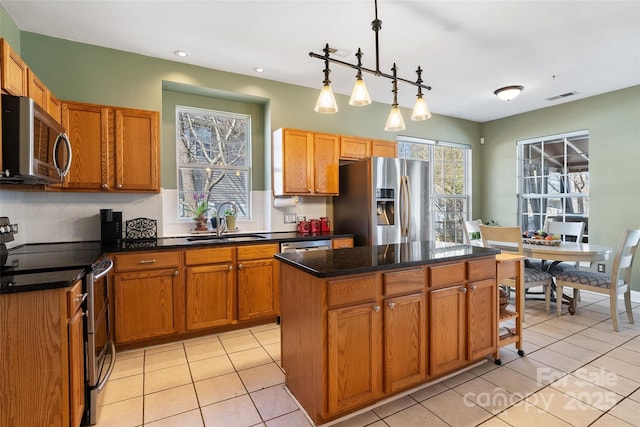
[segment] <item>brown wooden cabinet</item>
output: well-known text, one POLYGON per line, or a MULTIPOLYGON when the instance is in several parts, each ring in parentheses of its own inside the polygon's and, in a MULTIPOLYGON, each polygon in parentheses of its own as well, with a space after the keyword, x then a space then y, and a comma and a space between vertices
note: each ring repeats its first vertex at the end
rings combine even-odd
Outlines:
POLYGON ((2 318, 0 325, 0 379, 0 426, 38 426, 80 427, 85 405, 84 384, 85 363, 84 358, 83 313, 80 306, 83 299, 81 282, 68 288, 16 293, 0 295, 0 311, 2 318))
POLYGON ((27 96, 33 99, 36 104, 46 111, 48 106, 48 89, 40 80, 31 69, 27 69, 27 85, 28 89, 27 92, 27 96))
POLYGON ((63 101, 61 106, 62 114, 62 123, 66 130, 72 145, 74 160, 63 187, 73 191, 159 192, 159 139, 158 135, 159 113, 152 111, 120 108, 100 105, 63 101))
POLYGON ((279 250, 278 244, 266 244, 262 245, 237 246, 237 286, 238 320, 250 320, 277 316, 279 312, 280 295, 279 286, 279 265, 273 257, 279 250))
POLYGON ((138 341, 184 332, 184 286, 182 281, 180 255, 179 251, 167 251, 165 252, 141 252, 114 255, 115 271, 114 277, 115 323, 115 332, 116 344, 138 341))
POLYGON ((383 273, 383 282, 385 298, 383 302, 384 310, 384 367, 385 393, 391 394, 424 382, 428 376, 426 371, 428 339, 427 332, 428 323, 425 293, 426 285, 426 275, 424 267, 399 271, 383 273))
POLYGON ((333 249, 335 249, 350 248, 354 246, 354 242, 352 237, 346 237, 342 238, 335 238, 331 240, 332 248, 333 249))
POLYGON ((222 247, 185 250, 186 311, 186 330, 195 330, 231 324, 234 320, 235 302, 235 290, 234 247, 222 247))
POLYGON ((16 52, 11 47, 5 39, 0 39, 0 81, 3 91, 9 94, 17 96, 28 96, 28 67, 16 52))
POLYGON ((396 141, 376 140, 353 136, 349 136, 341 135, 340 140, 340 159, 347 160, 356 160, 373 156, 382 157, 397 157, 397 145, 396 141))
POLYGON ((275 196, 292 195, 305 195, 330 196, 338 194, 339 135, 325 134, 293 129, 277 129, 273 135, 273 190, 275 196))
POLYGON ((431 326, 430 365, 431 376, 439 376, 468 363, 482 358, 494 352, 496 348, 497 297, 496 276, 496 263, 494 258, 490 258, 430 267, 429 270, 431 290, 429 294, 429 309, 431 326))

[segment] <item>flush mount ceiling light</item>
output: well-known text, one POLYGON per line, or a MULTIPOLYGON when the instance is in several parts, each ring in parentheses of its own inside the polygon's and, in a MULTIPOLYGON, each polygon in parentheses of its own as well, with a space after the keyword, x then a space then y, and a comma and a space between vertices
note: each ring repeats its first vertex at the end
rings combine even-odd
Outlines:
POLYGON ((326 44, 323 50, 324 54, 310 52, 309 56, 323 60, 325 64, 323 86, 314 108, 316 112, 328 114, 336 113, 338 109, 330 83, 329 76, 330 71, 329 62, 357 70, 356 79, 349 104, 356 106, 368 105, 372 102, 362 76, 362 72, 370 73, 378 77, 382 77, 392 80, 393 104, 385 127, 385 131, 400 131, 406 129, 397 102, 397 82, 402 81, 418 88, 417 99, 411 116, 412 120, 426 120, 432 116, 423 97, 422 89, 431 90, 430 86, 424 85, 421 76, 422 70, 419 66, 416 72, 418 76, 417 80, 413 81, 398 77, 396 64, 394 62, 391 75, 381 72, 379 66, 379 32, 382 27, 382 21, 378 19, 377 6, 377 0, 374 0, 375 18, 371 23, 372 29, 375 33, 376 63, 376 70, 363 67, 361 61, 363 53, 359 48, 356 56, 358 60, 357 64, 353 64, 331 57, 337 51, 326 44))
POLYGON ((177 50, 173 53, 177 56, 184 58, 189 56, 187 52, 181 50, 177 50))
POLYGON ((494 93, 498 98, 504 101, 509 101, 515 98, 521 93, 524 88, 523 86, 508 86, 495 90, 494 93))

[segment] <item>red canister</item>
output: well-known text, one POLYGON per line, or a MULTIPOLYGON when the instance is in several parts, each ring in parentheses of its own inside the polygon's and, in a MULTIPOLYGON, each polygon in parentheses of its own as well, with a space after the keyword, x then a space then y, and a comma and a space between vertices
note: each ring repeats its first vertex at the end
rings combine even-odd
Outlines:
POLYGON ((330 231, 330 227, 329 218, 327 217, 321 217, 320 220, 320 231, 323 232, 328 232, 330 231))
POLYGON ((301 219, 298 223, 297 227, 297 231, 300 233, 308 233, 309 231, 309 222, 306 221, 306 219, 301 219))
POLYGON ((309 232, 314 233, 316 233, 320 231, 320 223, 318 219, 310 219, 309 222, 309 232))

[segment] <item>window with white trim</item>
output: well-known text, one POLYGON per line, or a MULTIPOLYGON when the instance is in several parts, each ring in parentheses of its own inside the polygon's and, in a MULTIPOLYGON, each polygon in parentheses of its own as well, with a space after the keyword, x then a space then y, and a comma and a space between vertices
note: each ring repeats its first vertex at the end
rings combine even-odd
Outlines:
POLYGON ((234 202, 238 209, 236 213, 238 218, 250 218, 251 148, 251 121, 249 115, 239 114, 181 106, 176 106, 176 145, 178 184, 178 219, 190 220, 206 206, 206 216, 210 217, 215 215, 217 207, 228 200, 234 202))
MULTIPOLYGON (((518 175, 518 207, 519 221, 523 230, 543 230, 547 221, 582 221, 588 224, 589 208, 589 133, 585 130, 574 132, 524 140, 517 142, 518 175)), ((584 233, 587 235, 587 226, 584 233)))
POLYGON ((426 160, 430 162, 430 180, 424 184, 429 186, 431 198, 431 222, 432 226, 431 235, 436 242, 463 243, 464 239, 462 221, 470 218, 471 194, 471 149, 469 145, 402 136, 398 136, 398 158, 426 160))

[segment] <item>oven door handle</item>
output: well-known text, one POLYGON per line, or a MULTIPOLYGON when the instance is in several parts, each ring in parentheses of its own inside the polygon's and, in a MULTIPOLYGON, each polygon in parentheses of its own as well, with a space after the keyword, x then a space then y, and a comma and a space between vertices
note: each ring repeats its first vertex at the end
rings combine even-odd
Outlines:
POLYGON ((97 384, 96 388, 98 392, 105 386, 112 372, 115 365, 116 355, 115 346, 113 341, 109 341, 110 363, 106 373, 99 383, 97 384))
POLYGON ((108 273, 113 267, 113 262, 110 258, 106 257, 95 269, 99 272, 96 274, 94 274, 94 280, 100 279, 102 277, 108 273))

